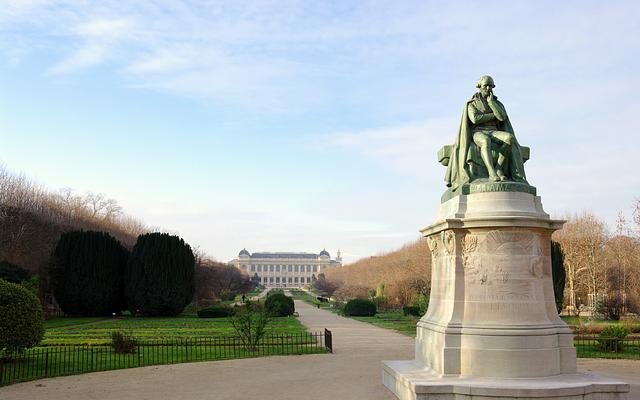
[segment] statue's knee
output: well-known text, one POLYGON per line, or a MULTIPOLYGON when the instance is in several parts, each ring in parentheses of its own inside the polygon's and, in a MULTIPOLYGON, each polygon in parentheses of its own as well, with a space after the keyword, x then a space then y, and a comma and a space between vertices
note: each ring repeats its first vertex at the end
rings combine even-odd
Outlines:
POLYGON ((477 145, 482 148, 486 147, 490 145, 490 139, 485 135, 478 135, 474 137, 474 141, 476 144, 477 145))
POLYGON ((478 140, 477 144, 481 147, 483 148, 485 147, 489 147, 491 142, 490 141, 489 139, 485 138, 478 140))
POLYGON ((515 137, 513 134, 509 133, 505 136, 504 141, 505 143, 509 145, 513 144, 515 141, 515 137))

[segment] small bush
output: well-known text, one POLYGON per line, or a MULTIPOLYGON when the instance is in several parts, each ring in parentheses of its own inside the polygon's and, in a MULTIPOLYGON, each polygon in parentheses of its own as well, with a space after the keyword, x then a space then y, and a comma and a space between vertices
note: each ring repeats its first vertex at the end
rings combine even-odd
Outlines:
POLYGON ((253 303, 249 301, 240 307, 238 311, 231 320, 232 325, 245 347, 251 351, 257 351, 259 343, 266 333, 266 329, 270 321, 268 313, 260 303, 253 303))
POLYGON ((224 306, 218 306, 216 307, 211 307, 199 310, 197 314, 199 318, 221 318, 233 316, 235 314, 235 310, 233 308, 224 306))
POLYGON ((421 293, 417 298, 414 303, 413 305, 419 307, 420 309, 420 315, 424 315, 427 312, 429 303, 429 294, 427 293, 421 293))
POLYGON ((128 354, 135 353, 137 346, 136 340, 131 337, 120 331, 114 331, 111 335, 112 342, 111 345, 116 353, 123 354, 128 354))
POLYGON ((402 308, 403 312, 403 315, 407 316, 410 315, 419 317, 422 316, 421 310, 420 306, 406 306, 402 308))
POLYGON ((0 356, 6 357, 38 344, 42 338, 44 333, 43 322, 43 314, 41 305, 37 297, 27 289, 17 284, 6 282, 0 278, 0 356))
POLYGON ((374 316, 376 313, 376 305, 373 301, 364 299, 353 299, 348 301, 344 307, 343 311, 344 315, 351 316, 374 316))
POLYGON ((625 327, 621 325, 615 324, 611 324, 602 330, 599 335, 598 341, 601 349, 605 351, 618 352, 622 352, 624 349, 624 344, 623 339, 629 334, 629 330, 625 327))
POLYGON ((280 317, 292 315, 294 313, 295 309, 293 298, 287 296, 283 293, 278 293, 272 294, 270 292, 265 302, 265 308, 269 316, 280 317))

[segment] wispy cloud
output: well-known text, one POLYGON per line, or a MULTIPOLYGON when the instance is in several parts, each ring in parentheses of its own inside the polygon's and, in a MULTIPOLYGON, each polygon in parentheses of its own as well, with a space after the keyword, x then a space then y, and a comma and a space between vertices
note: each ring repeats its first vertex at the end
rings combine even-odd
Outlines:
POLYGON ((71 33, 82 39, 82 43, 79 48, 51 67, 47 71, 48 74, 55 75, 65 74, 95 66, 113 57, 119 41, 127 37, 132 32, 132 24, 130 20, 120 18, 118 19, 110 19, 101 18, 81 23, 71 28, 71 33))
POLYGON ((0 32, 10 52, 12 37, 29 37, 60 58, 46 69, 52 75, 68 74, 109 62, 125 75, 123 84, 234 103, 247 107, 262 107, 268 102, 276 110, 295 110, 322 106, 316 99, 322 98, 352 106, 357 103, 384 113, 400 113, 432 106, 424 90, 442 90, 448 83, 442 76, 469 78, 487 70, 510 79, 554 79, 561 70, 572 71, 561 78, 574 80, 579 76, 614 66, 621 61, 637 55, 639 41, 633 15, 638 15, 638 7, 628 4, 618 6, 585 8, 553 3, 554 13, 536 14, 545 4, 522 4, 505 7, 502 3, 433 5, 428 2, 387 3, 361 2, 356 6, 335 2, 280 1, 200 3, 165 1, 128 3, 114 0, 95 3, 72 0, 10 1, 0 12, 0 22, 6 27, 0 32), (366 82, 368 86, 345 91, 336 97, 336 90, 366 82), (382 106, 373 102, 372 95, 393 100, 382 106), (500 23, 493 23, 499 7, 500 23), (601 28, 603 20, 616 22, 601 28), (567 24, 567 14, 571 15, 571 24, 567 24))
POLYGON ((414 176, 424 176, 425 168, 434 168, 438 149, 455 138, 456 124, 456 118, 443 118, 394 126, 351 132, 341 132, 322 135, 315 139, 316 147, 325 151, 333 151, 337 150, 364 155, 373 158, 379 163, 390 167, 400 172, 414 176))

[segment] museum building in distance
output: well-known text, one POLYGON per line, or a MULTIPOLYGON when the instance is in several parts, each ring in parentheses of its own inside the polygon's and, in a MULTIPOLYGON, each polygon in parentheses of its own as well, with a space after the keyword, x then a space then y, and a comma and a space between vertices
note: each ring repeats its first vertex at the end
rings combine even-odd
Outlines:
POLYGON ((267 252, 256 252, 251 254, 244 248, 239 254, 237 258, 228 263, 246 272, 250 277, 257 276, 261 284, 267 287, 301 287, 312 283, 312 280, 327 268, 331 268, 343 265, 339 249, 335 260, 332 260, 329 253, 323 249, 319 254, 311 253, 277 252, 273 253, 267 252))

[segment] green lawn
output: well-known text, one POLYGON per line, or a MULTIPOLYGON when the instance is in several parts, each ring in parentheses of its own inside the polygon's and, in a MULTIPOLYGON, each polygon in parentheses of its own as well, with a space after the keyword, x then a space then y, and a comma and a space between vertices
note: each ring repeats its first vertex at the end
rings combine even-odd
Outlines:
POLYGON ((136 367, 187 362, 207 361, 279 355, 293 355, 326 353, 322 334, 314 335, 303 332, 302 333, 270 336, 265 336, 255 349, 246 348, 237 337, 217 338, 176 338, 155 342, 139 343, 134 352, 129 354, 116 354, 111 346, 101 345, 46 346, 29 349, 19 354, 12 360, 0 360, 0 386, 41 378, 136 367))
POLYGON ((39 346, 19 354, 15 360, 0 360, 0 386, 13 383, 46 377, 77 374, 87 372, 163 364, 280 355, 325 353, 324 334, 312 336, 294 316, 271 318, 266 335, 255 350, 245 348, 232 326, 230 318, 200 318, 188 315, 170 318, 124 316, 116 318, 86 318, 66 317, 56 318, 45 321, 45 337, 39 346), (110 345, 112 331, 122 331, 138 341, 137 350, 131 354, 116 354, 110 345))
POLYGON ((574 342, 576 349, 577 357, 582 358, 599 358, 622 359, 640 359, 640 339, 627 339, 621 342, 621 351, 603 350, 597 339, 586 339, 585 337, 575 338, 574 342))
MULTIPOLYGON (((45 336, 40 346, 75 345, 97 345, 110 343, 110 336, 112 331, 122 331, 137 339, 147 341, 151 340, 182 339, 196 337, 209 337, 234 336, 235 332, 231 324, 230 318, 199 318, 195 316, 164 317, 141 317, 125 316, 117 318, 70 318, 66 317, 56 318, 45 321, 45 336)), ((272 319, 268 329, 268 334, 297 334, 307 331, 295 317, 279 317, 272 319)))
POLYGON ((332 308, 331 303, 327 302, 321 302, 314 296, 304 291, 296 289, 290 289, 289 291, 294 299, 304 301, 308 303, 317 307, 318 305, 322 308, 328 308, 328 309, 332 308))
MULTIPOLYGON (((623 351, 617 352, 602 350, 596 339, 586 339, 576 338, 575 344, 577 356, 581 358, 603 358, 626 359, 640 359, 640 339, 626 339, 623 351)), ((390 311, 381 311, 372 317, 351 317, 354 319, 372 324, 387 329, 392 329, 408 336, 416 337, 416 325, 420 318, 413 316, 405 316, 401 310, 392 310, 390 311)), ((607 321, 598 321, 597 323, 604 325, 613 322, 607 321)))
POLYGON ((379 311, 375 316, 369 317, 351 317, 354 319, 372 324, 383 328, 395 330, 403 334, 414 337, 416 336, 416 325, 420 317, 412 316, 405 316, 401 310, 391 310, 389 311, 379 311))

